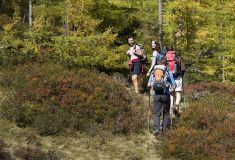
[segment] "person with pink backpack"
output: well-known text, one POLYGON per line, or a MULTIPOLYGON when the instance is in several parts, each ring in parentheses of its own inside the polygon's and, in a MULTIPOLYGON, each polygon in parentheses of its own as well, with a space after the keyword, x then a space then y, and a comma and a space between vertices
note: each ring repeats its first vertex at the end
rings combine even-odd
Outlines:
POLYGON ((181 57, 178 55, 176 53, 173 48, 174 47, 168 46, 167 49, 166 57, 167 59, 167 70, 173 75, 176 85, 175 89, 170 89, 170 90, 171 108, 174 114, 179 117, 179 106, 181 99, 181 94, 183 91, 183 77, 186 70, 186 69, 181 57))

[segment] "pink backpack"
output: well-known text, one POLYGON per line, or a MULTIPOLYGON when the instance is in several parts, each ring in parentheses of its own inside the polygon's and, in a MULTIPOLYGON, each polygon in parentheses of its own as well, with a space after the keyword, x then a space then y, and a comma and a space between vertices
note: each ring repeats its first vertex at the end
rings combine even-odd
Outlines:
POLYGON ((173 75, 177 73, 177 65, 175 59, 175 52, 173 51, 168 51, 166 54, 168 66, 167 66, 169 70, 173 75))

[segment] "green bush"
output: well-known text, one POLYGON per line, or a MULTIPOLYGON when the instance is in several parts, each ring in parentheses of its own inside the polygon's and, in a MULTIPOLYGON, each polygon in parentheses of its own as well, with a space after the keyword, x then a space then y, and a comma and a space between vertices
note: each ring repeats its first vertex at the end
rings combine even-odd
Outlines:
POLYGON ((14 67, 16 68, 5 68, 2 72, 0 83, 3 86, 8 90, 8 98, 2 103, 1 110, 2 114, 5 118, 13 121, 22 126, 32 126, 38 128, 42 134, 55 134, 67 128, 95 133, 100 130, 104 129, 109 130, 115 133, 124 133, 136 131, 140 131, 145 124, 144 105, 142 100, 127 90, 125 84, 121 83, 107 75, 93 70, 79 69, 78 71, 65 69, 62 66, 53 64, 31 64, 14 67))
POLYGON ((163 155, 166 159, 171 157, 178 158, 184 160, 213 159, 235 159, 235 149, 234 147, 235 141, 234 137, 235 133, 234 127, 235 129, 235 114, 233 105, 230 100, 234 96, 232 92, 228 92, 224 89, 219 89, 215 90, 217 86, 209 89, 205 88, 200 91, 207 90, 207 96, 191 101, 189 106, 186 110, 182 115, 176 125, 176 130, 171 130, 164 140, 163 143, 163 155))

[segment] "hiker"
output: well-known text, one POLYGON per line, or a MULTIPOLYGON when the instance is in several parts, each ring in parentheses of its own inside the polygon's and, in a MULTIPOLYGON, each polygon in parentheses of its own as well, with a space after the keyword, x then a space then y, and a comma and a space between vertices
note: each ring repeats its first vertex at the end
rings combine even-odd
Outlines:
MULTIPOLYGON (((151 44, 153 52, 152 50, 152 52, 150 60, 151 58, 151 65, 148 71, 146 76, 148 76, 146 77, 150 76, 149 79, 153 77, 153 70, 155 65, 159 63, 159 61, 162 57, 162 56, 159 51, 160 50, 160 46, 158 42, 155 40, 153 40, 151 44)), ((147 87, 150 87, 151 86, 149 82, 147 85, 147 87)), ((152 94, 152 87, 150 91, 152 94)))
POLYGON ((160 53, 158 51, 160 50, 160 46, 158 42, 155 40, 153 40, 151 44, 152 48, 151 61, 151 65, 147 73, 147 76, 150 76, 153 70, 155 65, 157 64, 157 60, 159 60, 158 56, 159 57, 160 57, 160 53))
MULTIPOLYGON (((152 79, 153 77, 153 70, 155 65, 158 64, 159 59, 160 61, 161 56, 159 52, 160 48, 160 44, 155 40, 153 40, 151 44, 152 50, 151 59, 150 57, 151 61, 151 65, 146 75, 148 77, 150 78, 148 79, 152 79)), ((150 90, 150 94, 152 95, 153 94, 153 90, 150 84, 150 82, 148 82, 147 86, 150 90)))
POLYGON ((181 99, 181 94, 183 90, 183 78, 185 71, 185 66, 183 62, 182 61, 181 57, 177 55, 172 46, 168 46, 167 49, 167 55, 166 53, 167 61, 167 65, 169 72, 171 72, 173 76, 174 80, 176 84, 176 86, 174 89, 170 89, 171 107, 173 114, 174 114, 178 117, 180 116, 179 113, 179 106, 181 99))
POLYGON ((137 45, 136 44, 133 37, 131 36, 129 36, 128 39, 129 48, 126 53, 129 55, 130 59, 128 62, 128 63, 131 67, 130 66, 131 74, 131 78, 133 83, 134 89, 137 94, 139 93, 138 84, 138 77, 141 71, 141 65, 142 67, 141 59, 142 53, 140 47, 137 45))
POLYGON ((174 88, 175 84, 173 76, 170 72, 167 71, 166 64, 166 58, 162 58, 160 61, 160 64, 156 65, 154 68, 154 77, 150 79, 150 83, 153 88, 154 93, 153 94, 153 123, 154 135, 157 139, 161 131, 161 127, 160 120, 161 114, 163 114, 162 132, 164 133, 169 129, 171 124, 170 113, 170 96, 169 87, 174 88))

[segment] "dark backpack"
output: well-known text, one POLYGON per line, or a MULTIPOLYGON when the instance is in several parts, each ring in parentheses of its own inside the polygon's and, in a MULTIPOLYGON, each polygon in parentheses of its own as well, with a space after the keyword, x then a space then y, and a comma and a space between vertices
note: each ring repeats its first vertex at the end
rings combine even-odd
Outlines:
POLYGON ((156 80, 154 81, 153 88, 156 94, 165 94, 167 86, 166 85, 163 79, 158 81, 156 80))
MULTIPOLYGON (((165 74, 163 70, 160 68, 159 69, 155 69, 154 72, 154 81, 153 88, 156 94, 165 94, 166 89, 167 87, 164 81, 165 74)), ((158 66, 160 66, 159 64, 158 66)))
POLYGON ((143 45, 141 44, 136 44, 134 47, 134 49, 136 49, 136 45, 138 45, 139 46, 142 53, 142 57, 141 55, 140 59, 143 64, 146 64, 148 62, 147 55, 146 51, 145 50, 143 45))
POLYGON ((183 62, 182 58, 181 57, 176 55, 175 60, 177 65, 177 69, 178 75, 184 76, 185 71, 186 73, 186 68, 184 63, 183 62))
POLYGON ((166 47, 165 47, 161 49, 160 52, 161 55, 166 56, 167 51, 166 47))

